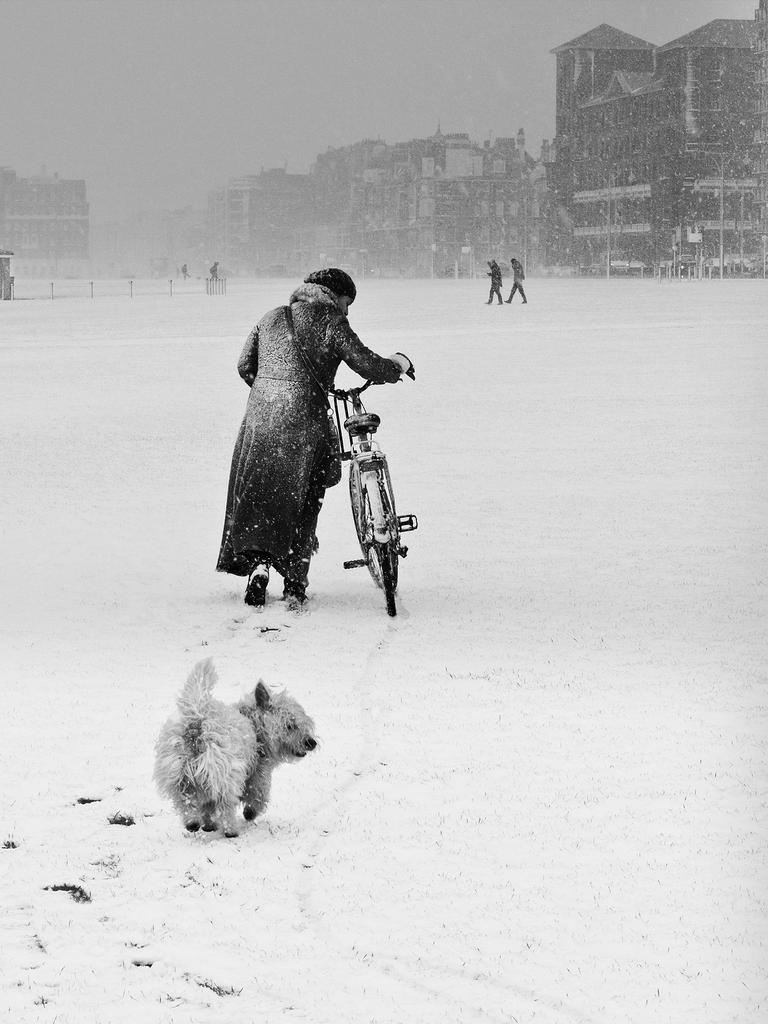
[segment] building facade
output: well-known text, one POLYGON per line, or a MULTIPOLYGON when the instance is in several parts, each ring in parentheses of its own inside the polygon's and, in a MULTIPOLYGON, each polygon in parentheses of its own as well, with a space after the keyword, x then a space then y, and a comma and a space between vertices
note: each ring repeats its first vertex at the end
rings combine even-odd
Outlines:
POLYGON ((538 221, 547 177, 543 162, 534 160, 526 151, 522 129, 515 138, 497 138, 478 145, 465 133, 444 134, 439 128, 433 136, 394 144, 368 139, 318 155, 307 177, 273 170, 234 181, 209 195, 209 247, 232 273, 293 273, 315 264, 341 264, 362 275, 403 276, 465 276, 484 271, 486 259, 518 255, 529 268, 541 262, 542 236, 538 221))
POLYGON ((755 13, 757 65, 756 114, 755 144, 756 148, 756 171, 759 181, 759 196, 761 227, 761 236, 764 256, 768 239, 768 175, 768 0, 760 0, 759 6, 755 13))
POLYGON ((550 172, 556 202, 565 215, 550 259, 597 272, 651 268, 665 264, 676 269, 693 264, 698 272, 723 266, 725 270, 741 268, 758 246, 757 181, 753 168, 757 79, 756 26, 750 21, 718 19, 659 48, 605 25, 557 48, 556 153, 550 172))
POLYGON ((88 271, 89 247, 89 208, 86 196, 86 186, 84 180, 67 180, 43 172, 37 177, 19 178, 11 168, 0 168, 0 244, 15 252, 15 273, 30 276, 85 276, 88 271))
POLYGON ((308 243, 306 226, 312 215, 312 194, 310 176, 300 174, 289 174, 283 169, 269 169, 253 175, 232 179, 225 187, 211 191, 208 198, 207 247, 211 261, 218 260, 227 274, 279 274, 303 263, 303 246, 308 243))
POLYGON ((379 140, 370 140, 319 156, 312 170, 318 209, 325 212, 319 238, 324 247, 317 255, 344 261, 359 272, 387 276, 467 276, 484 273, 487 259, 518 255, 529 269, 540 262, 539 197, 543 164, 527 154, 523 130, 514 137, 501 137, 478 144, 465 133, 443 133, 439 128, 433 136, 389 145, 379 140))
POLYGON ((13 298, 13 277, 11 273, 11 259, 13 255, 11 251, 0 249, 0 300, 7 300, 13 298))

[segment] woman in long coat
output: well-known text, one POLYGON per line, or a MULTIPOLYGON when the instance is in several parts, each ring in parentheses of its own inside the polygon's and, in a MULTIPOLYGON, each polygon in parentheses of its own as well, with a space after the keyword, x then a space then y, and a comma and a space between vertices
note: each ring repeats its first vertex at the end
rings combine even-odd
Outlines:
POLYGON ((411 361, 400 353, 384 359, 365 347, 348 323, 346 313, 357 292, 351 277, 337 268, 327 268, 309 275, 290 297, 289 307, 279 307, 266 314, 249 334, 238 363, 238 373, 251 390, 233 454, 223 535, 217 570, 249 578, 244 600, 251 605, 264 605, 270 565, 284 577, 284 596, 299 605, 305 600, 309 563, 316 544, 315 530, 326 487, 339 482, 339 461, 326 397, 341 361, 374 383, 397 382, 403 373, 413 374, 411 361))

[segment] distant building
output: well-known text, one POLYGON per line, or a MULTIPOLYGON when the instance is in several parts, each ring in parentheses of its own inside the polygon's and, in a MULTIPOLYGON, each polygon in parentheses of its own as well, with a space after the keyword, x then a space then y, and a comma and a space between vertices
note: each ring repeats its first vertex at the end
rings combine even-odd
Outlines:
POLYGON ((231 180, 226 186, 209 192, 206 244, 210 258, 219 260, 226 274, 276 274, 293 272, 304 265, 304 234, 308 224, 312 222, 311 182, 308 175, 291 174, 279 168, 231 180))
POLYGON ((757 82, 755 46, 757 31, 751 21, 718 19, 659 48, 604 24, 554 50, 557 62, 555 161, 552 166, 552 188, 563 216, 552 259, 589 268, 608 266, 609 259, 622 268, 688 260, 701 264, 719 260, 721 241, 727 263, 738 263, 757 246, 756 183, 752 167, 757 82))
POLYGON ((11 258, 14 254, 11 251, 0 249, 0 300, 7 300, 12 298, 12 283, 13 279, 11 273, 11 258))
POLYGON ((390 145, 380 140, 367 140, 320 155, 311 169, 316 209, 321 218, 315 242, 326 262, 342 263, 362 274, 441 276, 464 276, 484 272, 486 261, 494 256, 505 262, 513 253, 528 263, 529 269, 540 261, 539 189, 534 176, 546 174, 542 166, 527 153, 522 129, 514 138, 497 138, 477 145, 466 133, 443 133, 439 128, 433 136, 390 145))
POLYGON ((86 185, 84 180, 67 180, 42 172, 38 177, 20 178, 9 168, 0 168, 0 239, 14 251, 16 275, 39 276, 83 276, 87 273, 89 254, 89 208, 86 196, 86 185))
POLYGON ((391 144, 371 138, 319 154, 307 175, 289 175, 278 169, 230 181, 227 186, 209 193, 209 252, 231 273, 293 274, 316 265, 335 264, 361 275, 412 276, 463 276, 484 271, 486 260, 494 256, 504 261, 515 253, 531 268, 541 264, 544 236, 540 211, 547 208, 546 167, 527 152, 523 130, 512 138, 496 138, 479 145, 464 133, 445 134, 439 128, 433 136, 391 144))
POLYGON ((756 109, 757 121, 755 134, 756 154, 756 169, 760 184, 761 232, 765 252, 766 235, 768 231, 768 0, 760 0, 759 7, 755 13, 756 25, 757 79, 758 83, 756 101, 756 109))
POLYGON ((185 207, 177 210, 141 211, 121 222, 95 223, 92 227, 91 262, 92 274, 101 277, 125 278, 140 277, 173 278, 180 276, 182 264, 187 264, 191 276, 205 276, 209 262, 205 242, 206 215, 204 210, 185 207))

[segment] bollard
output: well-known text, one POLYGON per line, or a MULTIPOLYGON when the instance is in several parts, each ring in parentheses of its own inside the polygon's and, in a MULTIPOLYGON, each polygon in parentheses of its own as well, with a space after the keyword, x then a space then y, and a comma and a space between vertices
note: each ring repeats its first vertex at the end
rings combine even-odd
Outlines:
POLYGON ((90 281, 90 296, 92 300, 94 297, 94 288, 93 281, 90 281))
POLYGON ((169 281, 169 287, 170 295, 172 298, 173 294, 173 281, 171 278, 169 281))
POLYGON ((50 285, 51 299, 52 301, 54 298, 54 283, 50 281, 50 285))
POLYGON ((132 299, 133 296, 133 280, 129 280, 129 294, 132 299))

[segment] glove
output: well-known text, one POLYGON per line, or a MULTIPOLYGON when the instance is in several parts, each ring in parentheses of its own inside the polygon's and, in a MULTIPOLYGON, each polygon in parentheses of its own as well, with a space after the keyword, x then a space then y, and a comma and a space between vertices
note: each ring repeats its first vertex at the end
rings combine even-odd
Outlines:
POLYGON ((401 368, 402 372, 411 379, 415 381, 415 373, 413 363, 408 357, 401 353, 397 352, 389 357, 388 358, 398 364, 401 368))

